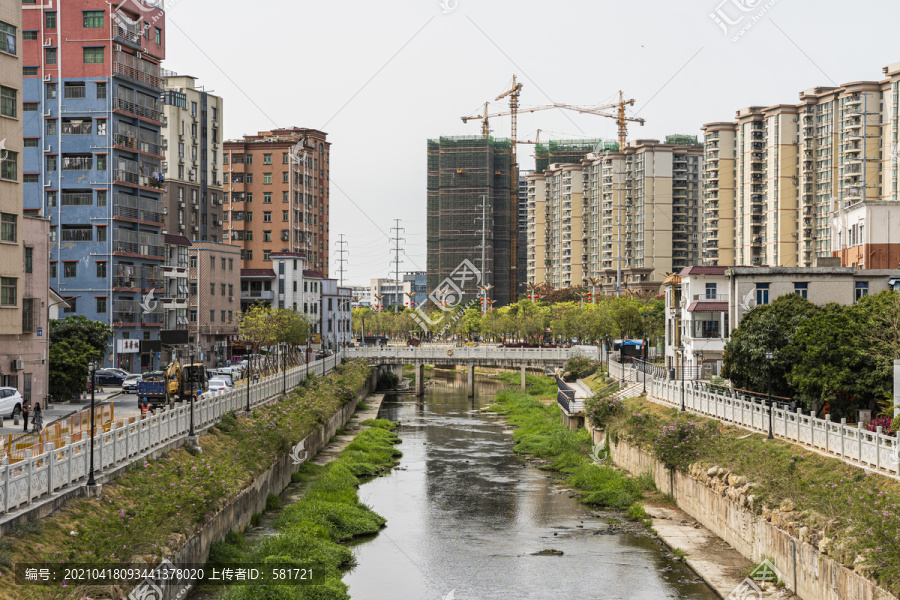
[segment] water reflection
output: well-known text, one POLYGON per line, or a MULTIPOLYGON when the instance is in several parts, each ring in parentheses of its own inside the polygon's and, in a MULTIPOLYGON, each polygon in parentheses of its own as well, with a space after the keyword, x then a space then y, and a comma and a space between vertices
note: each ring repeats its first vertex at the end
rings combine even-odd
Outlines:
POLYGON ((513 453, 510 436, 496 419, 477 412, 489 403, 502 384, 481 378, 476 382, 476 399, 466 398, 465 376, 432 376, 437 383, 429 386, 424 400, 405 395, 386 399, 380 416, 400 421, 404 456, 398 469, 361 487, 360 498, 388 519, 388 526, 378 536, 355 545, 358 566, 345 577, 353 600, 442 599, 453 589, 455 600, 522 599, 546 600, 562 593, 572 599, 655 599, 665 598, 712 599, 718 596, 701 583, 678 583, 694 577, 679 564, 667 562, 661 555, 659 543, 650 538, 631 535, 604 535, 609 524, 565 493, 551 476, 529 465, 513 453), (535 556, 531 554, 548 549, 563 551, 561 556, 535 556))

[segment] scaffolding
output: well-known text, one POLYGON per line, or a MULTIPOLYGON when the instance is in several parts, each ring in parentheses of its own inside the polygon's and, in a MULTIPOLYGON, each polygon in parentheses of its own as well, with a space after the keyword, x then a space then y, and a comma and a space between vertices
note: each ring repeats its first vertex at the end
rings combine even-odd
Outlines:
POLYGON ((552 140, 546 143, 537 143, 535 151, 535 173, 542 173, 552 164, 568 164, 579 163, 589 152, 618 152, 618 143, 613 141, 606 141, 599 139, 576 139, 574 140, 552 140))
MULTIPOLYGON (((439 287, 467 259, 482 272, 482 282, 493 286, 491 297, 497 305, 507 304, 515 297, 511 286, 511 272, 514 265, 511 249, 516 222, 510 203, 511 144, 510 139, 474 136, 457 136, 428 140, 427 203, 427 282, 429 293, 439 287), (482 198, 487 198, 485 265, 481 265, 482 198)), ((465 303, 477 297, 477 281, 469 280, 463 290, 465 303)))

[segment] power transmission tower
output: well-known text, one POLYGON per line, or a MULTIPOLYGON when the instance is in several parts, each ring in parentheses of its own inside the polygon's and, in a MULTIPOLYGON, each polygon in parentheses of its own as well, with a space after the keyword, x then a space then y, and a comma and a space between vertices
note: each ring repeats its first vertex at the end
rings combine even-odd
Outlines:
POLYGON ((350 252, 343 248, 349 243, 343 239, 346 234, 339 234, 339 239, 336 243, 338 247, 337 253, 339 257, 337 262, 339 266, 338 269, 340 284, 343 288, 344 274, 345 270, 344 264, 349 261, 342 256, 350 252))
POLYGON ((401 251, 400 245, 400 241, 405 241, 405 239, 400 237, 401 231, 405 231, 405 228, 400 227, 401 219, 394 219, 394 225, 390 230, 396 234, 391 239, 394 244, 395 260, 394 258, 395 288, 396 292, 395 312, 399 312, 399 307, 401 292, 400 287, 399 268, 400 262, 399 255, 401 251))

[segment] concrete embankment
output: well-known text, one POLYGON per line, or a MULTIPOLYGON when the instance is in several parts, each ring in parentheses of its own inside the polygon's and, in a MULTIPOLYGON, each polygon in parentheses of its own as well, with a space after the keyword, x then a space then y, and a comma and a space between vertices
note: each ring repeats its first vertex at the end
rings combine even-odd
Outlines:
POLYGON ((615 444, 610 443, 610 458, 618 466, 636 475, 648 472, 652 474, 659 490, 672 496, 680 509, 755 564, 765 557, 771 557, 782 576, 786 587, 804 600, 838 599, 843 600, 897 600, 896 596, 888 593, 859 573, 845 567, 834 559, 820 552, 815 546, 791 534, 779 526, 780 518, 778 514, 773 515, 771 522, 746 507, 746 499, 739 492, 741 482, 731 475, 695 470, 691 473, 674 472, 666 468, 648 452, 620 438, 615 444))

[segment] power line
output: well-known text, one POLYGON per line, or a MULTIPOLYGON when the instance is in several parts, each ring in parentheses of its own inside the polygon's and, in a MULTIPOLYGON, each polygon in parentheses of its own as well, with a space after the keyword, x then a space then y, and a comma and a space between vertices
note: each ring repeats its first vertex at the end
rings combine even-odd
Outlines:
POLYGON ((339 257, 337 263, 338 261, 339 266, 338 270, 340 282, 340 286, 343 287, 344 275, 345 270, 344 264, 348 261, 342 256, 350 251, 343 249, 349 243, 343 239, 346 234, 339 234, 339 239, 337 242, 338 248, 337 253, 339 257))

